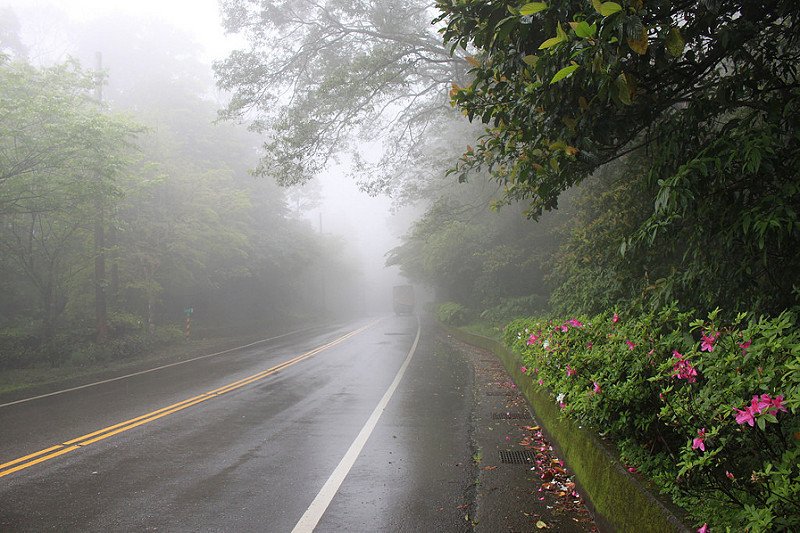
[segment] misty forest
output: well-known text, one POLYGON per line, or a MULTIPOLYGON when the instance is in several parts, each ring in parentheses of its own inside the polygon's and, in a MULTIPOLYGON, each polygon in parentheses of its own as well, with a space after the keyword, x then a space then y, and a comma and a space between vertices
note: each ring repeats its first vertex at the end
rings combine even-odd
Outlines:
POLYGON ((0 392, 58 376, 78 376, 204 342, 210 347, 271 331, 391 312, 392 285, 414 284, 419 311, 448 327, 495 339, 520 356, 521 372, 556 401, 562 414, 614 441, 623 463, 647 478, 686 515, 686 525, 705 531, 790 531, 800 529, 800 136, 800 5, 794 0, 611 1, 369 0, 221 0, 217 23, 238 41, 230 50, 209 60, 192 38, 162 19, 111 14, 74 23, 63 34, 65 54, 42 54, 27 10, 0 8, 0 392), (321 214, 343 184, 357 188, 363 201, 381 202, 380 215, 357 216, 359 202, 346 199, 321 214), (357 237, 379 227, 386 228, 382 238, 357 237), (355 217, 339 229, 336 215, 355 217))

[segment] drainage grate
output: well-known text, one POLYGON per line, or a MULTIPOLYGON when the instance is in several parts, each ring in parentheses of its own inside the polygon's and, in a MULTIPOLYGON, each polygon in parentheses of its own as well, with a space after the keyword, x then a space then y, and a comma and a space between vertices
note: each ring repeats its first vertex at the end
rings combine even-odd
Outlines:
POLYGON ((500 462, 506 464, 532 464, 535 459, 535 453, 529 450, 500 450, 499 453, 500 462))
POLYGON ((526 412, 493 412, 492 415, 492 419, 508 419, 527 420, 532 418, 530 414, 526 412))

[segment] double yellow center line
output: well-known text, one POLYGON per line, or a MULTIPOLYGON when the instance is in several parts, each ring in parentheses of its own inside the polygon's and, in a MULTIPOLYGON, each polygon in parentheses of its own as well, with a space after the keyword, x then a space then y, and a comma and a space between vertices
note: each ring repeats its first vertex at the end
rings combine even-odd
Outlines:
POLYGON ((379 321, 375 321, 321 346, 290 359, 270 368, 221 387, 154 411, 104 428, 2 464, 0 464, 0 477, 22 470, 132 429, 227 393, 263 379, 341 343, 375 325, 379 321))

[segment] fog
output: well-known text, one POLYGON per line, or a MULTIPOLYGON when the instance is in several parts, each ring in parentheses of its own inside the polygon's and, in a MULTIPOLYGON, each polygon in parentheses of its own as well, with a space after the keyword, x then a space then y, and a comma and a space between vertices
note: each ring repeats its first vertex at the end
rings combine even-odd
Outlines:
MULTIPOLYGON (((96 69, 96 52, 101 54, 102 69, 108 74, 102 97, 110 112, 125 113, 148 130, 143 142, 152 153, 162 153, 174 146, 196 161, 204 158, 203 148, 191 146, 198 129, 190 121, 198 115, 185 109, 185 95, 191 93, 210 104, 206 110, 223 108, 230 96, 216 88, 211 65, 244 44, 239 36, 224 35, 216 0, 147 1, 70 0, 56 2, 14 1, 3 4, 12 9, 19 22, 18 32, 25 49, 27 62, 42 68, 77 57, 84 69, 96 69), (176 135, 164 141, 161 133, 173 129, 176 135), (167 105, 175 114, 172 118, 161 111, 167 105)), ((362 193, 352 178, 352 169, 346 157, 338 158, 325 169, 321 177, 298 189, 282 190, 264 182, 269 178, 248 176, 247 171, 256 165, 256 151, 262 139, 227 121, 215 126, 224 137, 238 141, 235 149, 242 156, 223 171, 233 173, 241 191, 257 190, 281 201, 286 218, 305 226, 306 233, 314 233, 333 243, 325 246, 342 265, 309 272, 296 296, 305 301, 307 309, 324 310, 329 317, 339 314, 376 314, 391 311, 391 286, 404 283, 396 267, 384 267, 386 252, 397 245, 411 218, 407 209, 396 214, 390 197, 362 193), (342 269, 349 271, 345 276, 336 274, 342 269)), ((163 320, 174 319, 179 309, 212 299, 223 282, 211 280, 206 297, 186 295, 191 287, 173 287, 177 300, 170 306, 162 294, 163 320)), ((216 306, 224 315, 230 307, 216 306)), ((320 251, 320 261, 328 261, 320 251)), ((207 124, 215 119, 209 114, 207 124)), ((363 149, 369 155, 369 144, 363 149)), ((269 226, 257 231, 270 231, 269 226)))

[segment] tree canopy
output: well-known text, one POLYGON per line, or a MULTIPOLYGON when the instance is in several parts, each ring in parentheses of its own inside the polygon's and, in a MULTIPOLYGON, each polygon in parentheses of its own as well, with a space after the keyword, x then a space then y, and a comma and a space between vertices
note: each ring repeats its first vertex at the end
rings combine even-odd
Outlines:
POLYGON ((320 174, 331 161, 345 157, 355 164, 357 178, 368 191, 384 190, 401 177, 413 177, 410 167, 416 155, 453 115, 447 104, 447 91, 452 80, 465 80, 465 61, 448 53, 430 23, 435 14, 428 3, 418 0, 408 2, 335 0, 322 3, 311 1, 267 1, 227 0, 221 3, 226 30, 244 35, 250 48, 236 51, 215 65, 219 86, 233 95, 222 116, 250 120, 250 128, 266 136, 256 174, 273 177, 281 184, 301 183, 320 174))
POLYGON ((683 295, 702 306, 711 305, 717 294, 735 294, 734 305, 754 303, 778 310, 796 300, 800 199, 797 171, 800 155, 798 60, 800 53, 797 28, 800 5, 790 1, 641 2, 561 1, 524 3, 440 0, 443 39, 453 48, 474 51, 471 84, 453 86, 452 100, 469 119, 486 123, 486 133, 476 147, 469 147, 452 171, 463 179, 475 170, 487 170, 503 185, 506 201, 525 200, 530 204, 528 215, 534 218, 558 205, 559 195, 609 162, 634 153, 648 163, 638 171, 618 175, 647 196, 651 212, 635 229, 615 236, 621 253, 668 257, 671 270, 649 279, 666 299, 683 295))

